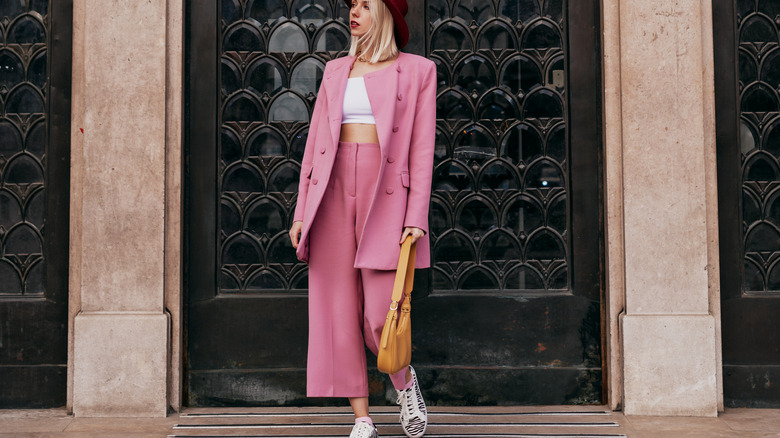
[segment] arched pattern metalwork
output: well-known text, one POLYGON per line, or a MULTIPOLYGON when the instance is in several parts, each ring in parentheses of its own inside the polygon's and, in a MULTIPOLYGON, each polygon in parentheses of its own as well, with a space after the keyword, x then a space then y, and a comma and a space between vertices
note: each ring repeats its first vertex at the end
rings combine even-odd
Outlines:
POLYGON ((307 286, 306 265, 297 261, 287 236, 296 200, 298 177, 309 121, 326 61, 341 55, 348 42, 349 31, 345 22, 346 8, 342 0, 221 0, 221 64, 219 168, 219 263, 221 274, 219 289, 222 293, 258 291, 305 290, 307 286))
POLYGON ((438 66, 437 139, 431 210, 431 227, 434 291, 474 290, 549 291, 570 289, 569 201, 568 152, 566 136, 565 39, 564 1, 560 0, 495 1, 491 0, 429 0, 429 54, 438 66))
MULTIPOLYGON (((599 220, 600 174, 600 98, 598 3, 594 0, 429 0, 409 2, 410 53, 426 56, 437 64, 437 118, 429 221, 434 253, 432 269, 423 272, 415 294, 419 319, 415 335, 415 360, 431 390, 432 404, 589 404, 602 402, 600 307, 604 263, 599 251, 603 229, 599 220), (457 324, 458 315, 477 304, 474 324, 457 324), (442 362, 453 365, 440 373, 442 362)), ((308 119, 323 64, 346 48, 348 31, 343 0, 219 0, 192 0, 188 5, 186 93, 187 160, 184 178, 187 308, 187 402, 188 406, 295 404, 305 403, 307 267, 297 261, 287 239, 308 119)), ((372 391, 372 404, 384 404, 384 390, 372 391)), ((378 374, 370 370, 372 389, 383 385, 378 374)))
POLYGON ((780 292, 780 96, 780 33, 777 19, 780 9, 771 2, 751 1, 737 2, 739 82, 740 133, 739 137, 742 171, 742 194, 741 198, 744 266, 743 290, 750 293, 780 292))
POLYGON ((45 283, 44 242, 46 139, 47 120, 46 115, 48 27, 48 1, 3 2, 0 8, 0 296, 43 296, 45 283))
MULTIPOLYGON (((563 0, 526 0, 523 6, 489 0, 430 0, 429 55, 438 64, 437 141, 431 212, 434 290, 569 290, 568 176, 567 141, 563 0), (520 199, 535 206, 522 215, 515 214, 520 199)), ((293 252, 286 238, 296 197, 297 175, 309 119, 326 61, 342 54, 349 36, 343 2, 336 0, 267 2, 258 0, 223 0, 221 25, 220 162, 220 259, 222 292, 248 291, 262 285, 284 290, 306 289, 305 265, 288 256, 293 252), (248 216, 261 205, 273 213, 249 226, 248 216)))

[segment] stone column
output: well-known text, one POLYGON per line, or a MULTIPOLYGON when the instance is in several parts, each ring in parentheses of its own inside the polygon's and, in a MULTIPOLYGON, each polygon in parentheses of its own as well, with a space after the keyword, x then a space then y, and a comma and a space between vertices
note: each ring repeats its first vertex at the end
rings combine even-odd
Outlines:
POLYGON ((182 266, 183 262, 182 245, 182 183, 183 87, 184 9, 183 0, 167 0, 166 60, 167 64, 166 87, 166 163, 165 200, 166 204, 165 217, 165 302, 166 310, 171 319, 170 353, 168 367, 168 404, 173 411, 180 411, 182 406, 182 377, 183 371, 182 332, 182 266))
POLYGON ((703 0, 659 0, 655 1, 605 0, 605 33, 606 171, 608 235, 617 238, 607 244, 611 302, 623 306, 620 324, 622 359, 623 409, 628 415, 716 416, 720 400, 720 349, 715 168, 713 62, 711 4, 703 0))
POLYGON ((71 333, 70 402, 75 416, 165 416, 167 409, 166 391, 169 341, 169 318, 164 310, 165 248, 166 128, 166 0, 74 0, 73 89, 70 276, 72 327, 71 333))

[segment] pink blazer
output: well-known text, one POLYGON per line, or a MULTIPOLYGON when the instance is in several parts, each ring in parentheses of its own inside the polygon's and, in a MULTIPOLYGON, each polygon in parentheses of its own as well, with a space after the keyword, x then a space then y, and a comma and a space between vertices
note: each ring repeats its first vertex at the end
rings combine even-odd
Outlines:
MULTIPOLYGON (((428 228, 428 215, 431 189, 435 138, 436 100, 437 77, 435 64, 426 58, 402 52, 392 66, 365 75, 364 79, 376 123, 382 160, 376 186, 354 263, 355 268, 396 270, 400 250, 399 240, 405 226, 418 227, 427 233, 417 243, 416 268, 430 267, 430 246, 428 228)), ((309 232, 328 183, 334 163, 341 126, 344 91, 354 57, 346 56, 327 62, 313 112, 303 158, 294 219, 303 221, 302 234, 296 254, 301 261, 309 261, 309 232)))

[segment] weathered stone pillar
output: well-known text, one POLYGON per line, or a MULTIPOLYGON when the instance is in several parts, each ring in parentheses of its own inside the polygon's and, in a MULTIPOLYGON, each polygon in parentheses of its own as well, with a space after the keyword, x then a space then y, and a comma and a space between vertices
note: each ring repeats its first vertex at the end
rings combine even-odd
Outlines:
POLYGON ((166 179, 166 0, 74 0, 73 70, 70 288, 72 317, 69 401, 76 416, 165 416, 167 411, 166 384, 169 343, 169 318, 164 310, 166 179))
MULTIPOLYGON (((607 192, 609 291, 612 315, 621 310, 618 340, 610 344, 621 349, 622 365, 623 408, 626 414, 716 416, 721 398, 721 379, 717 239, 716 165, 715 160, 712 26, 710 2, 699 0, 660 0, 656 1, 604 0, 606 185, 607 192)), ((621 362, 612 359, 613 368, 621 362)))

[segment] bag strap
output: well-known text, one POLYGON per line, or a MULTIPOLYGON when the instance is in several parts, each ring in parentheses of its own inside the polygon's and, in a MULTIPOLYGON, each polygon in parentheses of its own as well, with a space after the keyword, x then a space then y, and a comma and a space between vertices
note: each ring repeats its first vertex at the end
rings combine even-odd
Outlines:
POLYGON ((410 296, 413 286, 414 270, 416 255, 416 242, 412 245, 412 236, 408 236, 401 246, 401 250, 394 284, 392 297, 391 310, 396 310, 401 299, 404 294, 410 296))

